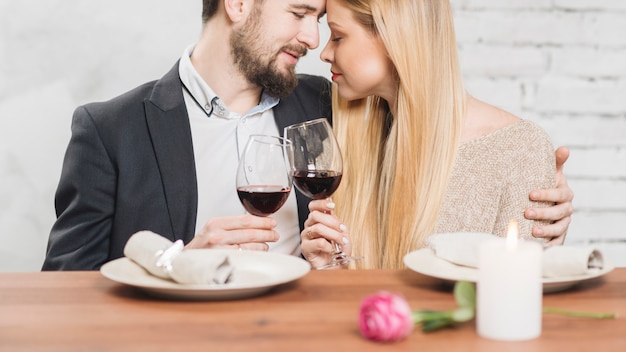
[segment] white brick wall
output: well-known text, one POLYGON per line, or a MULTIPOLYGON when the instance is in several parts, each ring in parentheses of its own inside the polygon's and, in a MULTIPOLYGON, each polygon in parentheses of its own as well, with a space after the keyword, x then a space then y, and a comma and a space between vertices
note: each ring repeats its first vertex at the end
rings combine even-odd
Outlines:
POLYGON ((568 244, 602 240, 611 244, 602 244, 617 262, 626 264, 626 221, 626 0, 453 0, 461 60, 468 90, 476 96, 540 124, 551 136, 555 146, 566 145, 571 149, 571 155, 565 169, 568 180, 575 193, 575 212, 568 236, 568 244))
MULTIPOLYGON (((107 99, 166 72, 185 47, 198 38, 200 1, 138 0, 0 0, 0 271, 39 270, 48 234, 54 218, 53 199, 64 150, 68 140, 71 115, 77 105, 90 101, 107 99)), ((576 195, 574 203, 576 210, 567 243, 601 239, 611 256, 626 266, 626 244, 615 241, 626 241, 626 0, 453 0, 461 59, 469 91, 478 97, 538 123, 548 131, 555 145, 568 145, 573 153, 564 170, 576 195)), ((329 66, 318 59, 321 48, 311 52, 299 65, 299 71, 329 76, 329 66)), ((328 38, 328 30, 322 19, 321 47, 328 38)))

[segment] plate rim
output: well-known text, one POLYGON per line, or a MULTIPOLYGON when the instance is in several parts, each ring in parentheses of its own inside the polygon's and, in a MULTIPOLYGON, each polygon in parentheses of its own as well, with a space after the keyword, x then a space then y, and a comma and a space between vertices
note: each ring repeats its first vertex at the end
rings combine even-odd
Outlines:
MULTIPOLYGON (((403 261, 407 268, 420 274, 436 278, 451 281, 464 281, 477 282, 477 268, 467 267, 457 265, 435 255, 434 251, 430 248, 422 248, 408 253, 404 256, 403 261), (417 267, 410 261, 419 256, 428 256, 427 259, 434 260, 449 266, 453 271, 452 275, 434 273, 430 270, 426 270, 417 267), (470 274, 467 276, 461 276, 462 273, 470 274)), ((544 288, 544 292, 556 292, 584 281, 589 280, 603 276, 614 270, 615 266, 606 258, 604 260, 604 267, 599 271, 583 275, 573 276, 568 276, 555 278, 551 277, 542 277, 542 283, 544 288)))
POLYGON ((217 249, 189 249, 195 251, 210 251, 214 253, 227 254, 236 262, 241 259, 248 262, 256 260, 272 261, 277 268, 289 268, 290 274, 259 283, 253 282, 249 284, 239 283, 228 285, 216 285, 204 284, 186 285, 159 278, 150 274, 142 267, 127 257, 118 258, 105 263, 100 269, 100 273, 109 280, 132 287, 138 288, 155 295, 170 298, 201 298, 210 300, 227 299, 235 299, 260 294, 274 287, 297 280, 308 274, 311 270, 310 264, 300 257, 279 253, 252 251, 221 250, 217 249), (139 272, 141 277, 146 278, 152 282, 144 282, 119 272, 116 267, 126 266, 139 272))

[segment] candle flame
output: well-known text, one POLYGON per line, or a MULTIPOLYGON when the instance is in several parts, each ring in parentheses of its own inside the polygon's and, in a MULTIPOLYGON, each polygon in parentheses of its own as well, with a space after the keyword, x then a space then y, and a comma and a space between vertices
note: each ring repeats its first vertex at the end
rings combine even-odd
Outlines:
POLYGON ((507 250, 514 250, 517 248, 518 238, 518 225, 517 220, 513 219, 509 221, 508 230, 506 241, 506 246, 507 250))

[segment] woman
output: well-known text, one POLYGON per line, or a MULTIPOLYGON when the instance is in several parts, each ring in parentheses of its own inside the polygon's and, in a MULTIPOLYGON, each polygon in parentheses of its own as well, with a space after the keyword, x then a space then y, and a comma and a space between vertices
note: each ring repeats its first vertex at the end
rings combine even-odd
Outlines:
MULTIPOLYGON (((335 204, 328 200, 314 201, 309 206, 312 211, 301 234, 303 255, 315 266, 324 265, 330 258, 330 240, 344 242, 344 249, 364 258, 356 266, 363 268, 401 268, 404 254, 423 246, 429 234, 440 232, 476 231, 505 235, 507 222, 513 218, 519 220, 521 236, 530 238, 534 222, 524 218, 524 208, 551 205, 534 203, 528 200, 528 193, 534 189, 554 187, 555 169, 553 148, 547 135, 535 125, 473 98, 465 93, 457 56, 452 13, 449 2, 442 0, 327 0, 327 17, 332 36, 320 57, 330 63, 334 85, 333 100, 333 123, 344 157, 344 173, 341 186, 334 196, 335 204)), ((562 243, 562 235, 553 244, 562 243)))

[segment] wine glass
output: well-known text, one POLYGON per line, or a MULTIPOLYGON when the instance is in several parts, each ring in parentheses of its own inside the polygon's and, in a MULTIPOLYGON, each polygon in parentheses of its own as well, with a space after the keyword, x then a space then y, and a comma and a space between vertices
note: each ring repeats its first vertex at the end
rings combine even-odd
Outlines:
MULTIPOLYGON (((315 200, 327 198, 333 194, 340 184, 342 176, 342 158, 340 150, 330 125, 326 118, 320 118, 313 120, 288 126, 284 130, 284 137, 290 140, 293 144, 294 149, 293 170, 293 182, 297 189, 306 196, 315 200)), ((324 269, 347 264, 360 259, 346 255, 337 243, 332 242, 333 250, 331 261, 327 264, 315 269, 324 269)))
POLYGON ((271 215, 280 209, 288 198, 292 187, 291 169, 293 154, 292 144, 289 140, 280 137, 263 135, 250 135, 240 159, 236 179, 236 187, 238 196, 243 206, 250 214, 263 217, 271 215))

